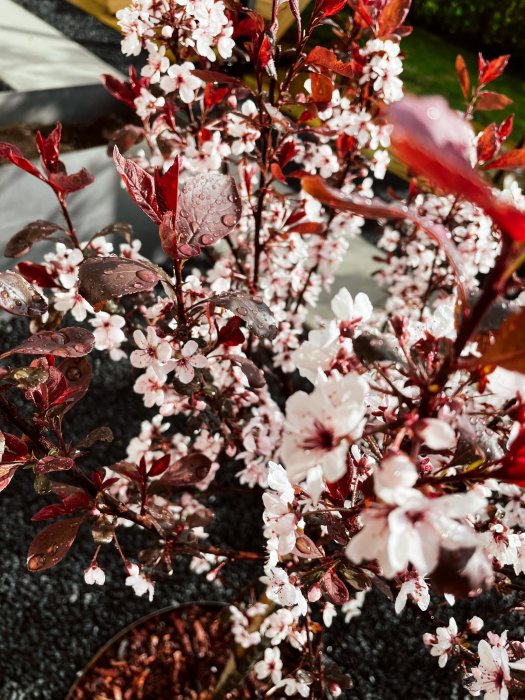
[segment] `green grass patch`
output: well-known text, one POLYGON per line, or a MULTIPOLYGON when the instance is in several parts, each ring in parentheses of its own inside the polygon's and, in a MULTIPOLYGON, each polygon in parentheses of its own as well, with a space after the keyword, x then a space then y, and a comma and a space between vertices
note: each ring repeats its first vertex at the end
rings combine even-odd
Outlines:
MULTIPOLYGON (((471 76, 471 81, 475 81, 477 73, 477 54, 422 28, 416 27, 412 35, 402 41, 401 46, 406 55, 402 77, 406 91, 421 95, 442 94, 454 108, 461 109, 465 106, 456 76, 454 65, 457 54, 461 53, 465 60, 471 76)), ((515 124, 512 139, 515 143, 525 135, 525 82, 516 76, 509 74, 501 77, 489 85, 488 89, 505 94, 513 100, 513 104, 504 110, 488 112, 477 112, 475 118, 480 125, 484 126, 493 121, 501 121, 511 113, 515 113, 515 124)))

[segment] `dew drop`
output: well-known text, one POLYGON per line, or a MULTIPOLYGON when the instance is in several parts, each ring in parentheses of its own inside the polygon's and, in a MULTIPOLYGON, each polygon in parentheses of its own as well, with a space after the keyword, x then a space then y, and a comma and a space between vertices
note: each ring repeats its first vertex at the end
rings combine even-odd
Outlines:
POLYGON ((236 223, 236 217, 232 214, 226 214, 221 217, 222 224, 228 228, 232 228, 236 223))
POLYGON ((50 340, 58 345, 64 345, 66 340, 63 334, 59 332, 55 333, 50 334, 50 340))
POLYGON ((237 307, 235 313, 239 315, 239 316, 246 317, 248 313, 247 309, 243 307, 237 307))
POLYGON ((157 275, 151 270, 143 269, 145 270, 139 270, 136 274, 138 278, 144 282, 148 283, 152 283, 156 281, 157 277, 157 275))
POLYGON ((52 555, 56 554, 58 550, 58 545, 54 544, 52 545, 50 545, 47 550, 46 549, 47 554, 52 555))
MULTIPOLYGON (((66 372, 66 378, 70 381, 77 381, 81 378, 82 374, 80 370, 76 367, 70 367, 66 372)), ((78 350, 79 346, 78 345, 74 348, 78 350)))
POLYGON ((208 235, 203 235, 201 238, 201 243, 206 246, 213 244, 214 240, 212 236, 208 235))
POLYGON ((29 570, 33 571, 37 571, 41 569, 45 566, 47 560, 44 555, 32 555, 28 560, 27 565, 29 570))
POLYGON ((80 353, 84 353, 85 351, 85 346, 79 343, 74 345, 74 350, 80 353))

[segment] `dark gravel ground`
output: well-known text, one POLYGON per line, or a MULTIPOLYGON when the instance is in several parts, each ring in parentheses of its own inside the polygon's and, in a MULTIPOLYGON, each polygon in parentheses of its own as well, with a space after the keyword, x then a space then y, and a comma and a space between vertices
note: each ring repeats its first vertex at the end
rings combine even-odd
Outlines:
MULTIPOLYGON (((64 0, 14 0, 20 5, 32 13, 56 28, 69 38, 82 45, 97 56, 125 74, 127 74, 129 66, 137 59, 126 57, 120 52, 120 33, 103 24, 93 16, 86 13, 64 0)), ((143 59, 138 59, 137 65, 143 65, 143 59)))
MULTIPOLYGON (((101 588, 86 586, 82 572, 89 563, 94 547, 87 527, 63 562, 57 568, 38 574, 30 574, 25 567, 26 547, 42 525, 30 522, 31 515, 42 506, 45 499, 34 494, 28 474, 19 474, 0 497, 0 540, 2 544, 0 563, 0 589, 2 653, 0 657, 0 700, 63 700, 71 683, 97 649, 122 628, 139 617, 173 603, 200 600, 232 600, 239 589, 253 582, 258 574, 254 564, 225 568, 224 587, 219 588, 190 573, 184 561, 178 562, 172 578, 157 585, 154 601, 136 597, 124 584, 124 575, 113 550, 104 552, 101 561, 107 572, 107 584, 101 588)), ((376 591, 368 595, 362 615, 348 625, 336 620, 327 640, 329 656, 352 675, 355 689, 343 696, 349 700, 437 700, 464 698, 465 694, 451 669, 439 670, 436 662, 422 646, 421 635, 431 628, 409 610, 397 618, 390 603, 376 591)), ((77 408, 72 434, 81 435, 98 425, 111 424, 117 437, 113 444, 101 447, 106 454, 100 465, 123 457, 129 437, 136 433, 146 414, 138 398, 131 393, 132 372, 128 364, 108 362, 95 354, 92 358, 95 379, 91 391, 77 408)), ((217 522, 211 535, 216 541, 246 549, 253 548, 260 534, 260 501, 255 493, 241 501, 237 495, 216 496, 217 522)), ((9 321, 2 326, 0 350, 13 345, 21 335, 23 322, 9 321)), ((484 599, 464 605, 454 613, 460 619, 475 612, 482 615, 495 606, 490 595, 484 599)), ((125 551, 134 552, 142 535, 134 529, 124 532, 122 539, 125 551)), ((441 611, 440 616, 447 620, 449 611, 441 611)))

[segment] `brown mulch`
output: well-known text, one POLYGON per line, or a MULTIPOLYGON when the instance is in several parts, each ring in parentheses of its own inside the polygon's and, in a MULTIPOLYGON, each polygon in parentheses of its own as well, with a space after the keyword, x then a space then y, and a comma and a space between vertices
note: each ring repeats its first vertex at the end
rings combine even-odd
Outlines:
MULTIPOLYGON (((67 700, 209 700, 228 658, 228 646, 232 643, 230 627, 221 607, 188 605, 155 615, 124 631, 105 649, 91 663, 72 690, 67 700)), ((228 695, 233 700, 238 698, 251 699, 258 697, 249 680, 244 688, 228 695)))

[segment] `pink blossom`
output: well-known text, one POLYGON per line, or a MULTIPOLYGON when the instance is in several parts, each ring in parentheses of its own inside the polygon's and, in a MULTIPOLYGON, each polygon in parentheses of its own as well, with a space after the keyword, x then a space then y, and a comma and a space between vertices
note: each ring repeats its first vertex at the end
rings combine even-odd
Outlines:
POLYGON ((193 379, 195 374, 195 368, 201 369, 208 366, 208 359, 198 351, 199 347, 195 340, 188 340, 181 350, 181 357, 174 360, 172 364, 174 368, 177 378, 184 384, 190 383, 193 379))

